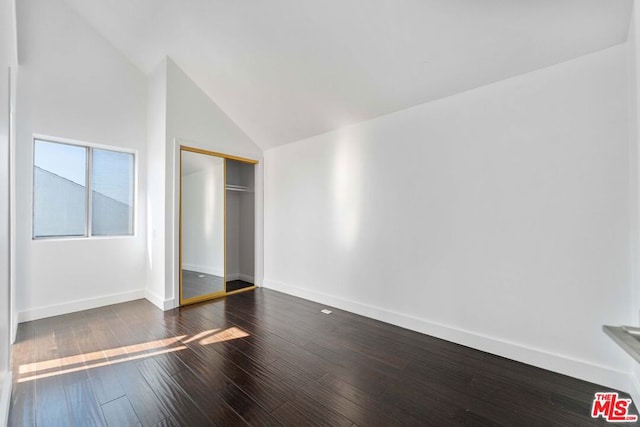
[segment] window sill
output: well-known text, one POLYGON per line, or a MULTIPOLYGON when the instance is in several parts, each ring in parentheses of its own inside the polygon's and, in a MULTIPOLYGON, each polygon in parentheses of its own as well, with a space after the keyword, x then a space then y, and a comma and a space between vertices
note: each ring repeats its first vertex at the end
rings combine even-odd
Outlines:
POLYGON ((107 236, 76 237, 75 236, 69 237, 39 237, 30 239, 34 242, 56 242, 79 241, 86 241, 107 240, 111 240, 128 239, 137 237, 135 234, 133 235, 107 236))

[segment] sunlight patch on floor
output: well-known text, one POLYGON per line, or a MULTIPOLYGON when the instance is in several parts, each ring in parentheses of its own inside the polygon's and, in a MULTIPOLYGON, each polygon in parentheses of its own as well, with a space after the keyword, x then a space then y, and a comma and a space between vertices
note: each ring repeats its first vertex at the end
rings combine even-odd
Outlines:
POLYGON ((17 373, 21 376, 17 381, 19 383, 101 367, 131 361, 152 357, 163 354, 170 353, 187 349, 189 344, 193 345, 197 344, 201 346, 233 340, 250 336, 250 334, 237 327, 213 329, 201 332, 192 336, 184 335, 114 348, 81 354, 20 365, 17 373))

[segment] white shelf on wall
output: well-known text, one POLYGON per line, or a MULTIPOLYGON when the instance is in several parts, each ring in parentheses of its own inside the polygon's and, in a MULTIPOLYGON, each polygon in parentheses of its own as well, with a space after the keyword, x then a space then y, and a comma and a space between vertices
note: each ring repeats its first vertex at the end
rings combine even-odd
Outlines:
POLYGON ((249 187, 240 185, 228 184, 226 186, 226 190, 229 191, 248 192, 253 192, 249 187))
POLYGON ((604 332, 612 338, 614 342, 615 342, 638 362, 640 363, 640 328, 629 326, 622 326, 614 327, 616 326, 603 325, 604 332))

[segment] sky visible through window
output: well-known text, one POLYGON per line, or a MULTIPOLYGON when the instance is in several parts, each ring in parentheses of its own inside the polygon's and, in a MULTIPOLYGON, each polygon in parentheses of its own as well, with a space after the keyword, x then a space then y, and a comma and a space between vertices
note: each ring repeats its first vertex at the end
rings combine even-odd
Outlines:
POLYGON ((53 173, 59 176, 84 186, 86 185, 86 149, 82 147, 58 143, 52 143, 40 140, 36 140, 36 144, 34 156, 34 162, 35 166, 53 173))
MULTIPOLYGON (((132 189, 134 165, 134 154, 98 149, 93 149, 93 165, 92 190, 130 206, 133 206, 133 193, 132 189)), ((86 147, 77 146, 55 142, 36 140, 34 159, 35 166, 48 171, 82 186, 86 186, 86 147)))

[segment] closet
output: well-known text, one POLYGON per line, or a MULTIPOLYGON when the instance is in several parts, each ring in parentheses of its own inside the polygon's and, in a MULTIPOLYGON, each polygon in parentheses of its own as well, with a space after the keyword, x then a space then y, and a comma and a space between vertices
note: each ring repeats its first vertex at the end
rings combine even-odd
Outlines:
POLYGON ((180 305, 186 305, 254 288, 255 240, 255 160, 240 158, 190 147, 182 146, 180 150, 180 208, 179 271, 180 305))
POLYGON ((254 285, 254 274, 255 234, 254 230, 255 218, 255 191, 254 164, 236 160, 226 159, 226 215, 227 227, 226 250, 226 275, 227 293, 254 285))

